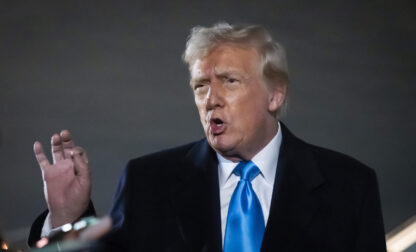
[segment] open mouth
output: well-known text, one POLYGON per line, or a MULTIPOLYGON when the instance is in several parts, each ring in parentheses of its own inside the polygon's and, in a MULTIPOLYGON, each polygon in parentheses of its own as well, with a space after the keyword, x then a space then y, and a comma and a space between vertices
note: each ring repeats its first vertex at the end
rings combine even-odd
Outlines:
POLYGON ((210 120, 210 128, 213 135, 218 135, 224 132, 225 128, 224 123, 221 119, 217 118, 214 118, 210 120))
POLYGON ((215 118, 211 120, 213 123, 219 126, 223 124, 223 121, 222 120, 218 118, 215 118))

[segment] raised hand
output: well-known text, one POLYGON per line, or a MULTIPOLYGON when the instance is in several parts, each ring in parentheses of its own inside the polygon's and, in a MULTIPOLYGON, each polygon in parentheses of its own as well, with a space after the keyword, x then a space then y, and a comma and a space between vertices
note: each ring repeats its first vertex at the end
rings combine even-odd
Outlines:
POLYGON ((75 146, 70 133, 68 130, 64 130, 59 134, 53 134, 51 141, 53 164, 50 163, 45 154, 41 143, 37 141, 34 144, 34 152, 42 172, 42 176, 44 184, 44 192, 50 215, 52 228, 74 221, 80 217, 88 207, 91 191, 90 172, 88 166, 88 159, 86 153, 81 147, 75 146))

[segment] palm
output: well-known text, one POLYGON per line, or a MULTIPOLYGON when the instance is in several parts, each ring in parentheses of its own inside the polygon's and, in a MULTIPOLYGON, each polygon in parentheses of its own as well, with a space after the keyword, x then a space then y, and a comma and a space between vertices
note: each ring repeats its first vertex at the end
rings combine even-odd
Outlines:
POLYGON ((40 143, 36 142, 34 146, 35 155, 41 168, 44 184, 44 191, 46 200, 51 216, 52 225, 56 227, 66 223, 75 221, 87 208, 89 201, 91 188, 89 171, 87 158, 82 148, 75 146, 68 131, 62 131, 60 136, 56 134, 52 137, 52 148, 53 164, 49 163, 47 158, 40 143))

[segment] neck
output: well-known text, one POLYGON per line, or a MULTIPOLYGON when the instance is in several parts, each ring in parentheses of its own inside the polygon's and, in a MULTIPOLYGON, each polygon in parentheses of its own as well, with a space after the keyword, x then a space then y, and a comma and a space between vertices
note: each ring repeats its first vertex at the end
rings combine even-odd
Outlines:
POLYGON ((278 133, 279 127, 278 123, 274 122, 269 128, 264 130, 264 133, 262 138, 261 136, 262 141, 259 141, 259 142, 247 147, 246 149, 239 152, 235 152, 233 151, 226 153, 218 153, 226 159, 231 161, 234 162, 239 162, 245 160, 247 161, 250 160, 264 148, 276 135, 278 133))

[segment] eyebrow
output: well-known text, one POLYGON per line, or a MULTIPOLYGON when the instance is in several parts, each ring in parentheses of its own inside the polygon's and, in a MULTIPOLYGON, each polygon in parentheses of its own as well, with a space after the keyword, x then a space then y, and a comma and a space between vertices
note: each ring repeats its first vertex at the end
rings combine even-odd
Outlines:
POLYGON ((218 76, 227 76, 235 74, 240 74, 240 73, 237 69, 231 68, 225 68, 221 69, 218 70, 216 69, 213 71, 215 71, 215 75, 218 76))
POLYGON ((220 78, 229 77, 231 76, 232 77, 242 80, 247 80, 251 78, 251 76, 248 76, 243 73, 243 72, 233 69, 229 69, 221 72, 216 72, 216 74, 215 75, 220 78))
MULTIPOLYGON (((233 75, 237 75, 241 77, 242 78, 246 79, 248 78, 242 75, 239 71, 233 68, 226 68, 223 70, 215 70, 215 76, 221 78, 228 77, 233 75)), ((192 88, 195 84, 207 81, 209 81, 209 77, 205 76, 201 76, 201 77, 194 78, 190 80, 190 85, 192 88)))
POLYGON ((190 86, 192 87, 198 83, 205 82, 205 81, 209 81, 209 78, 205 77, 200 77, 196 78, 190 79, 190 86))

